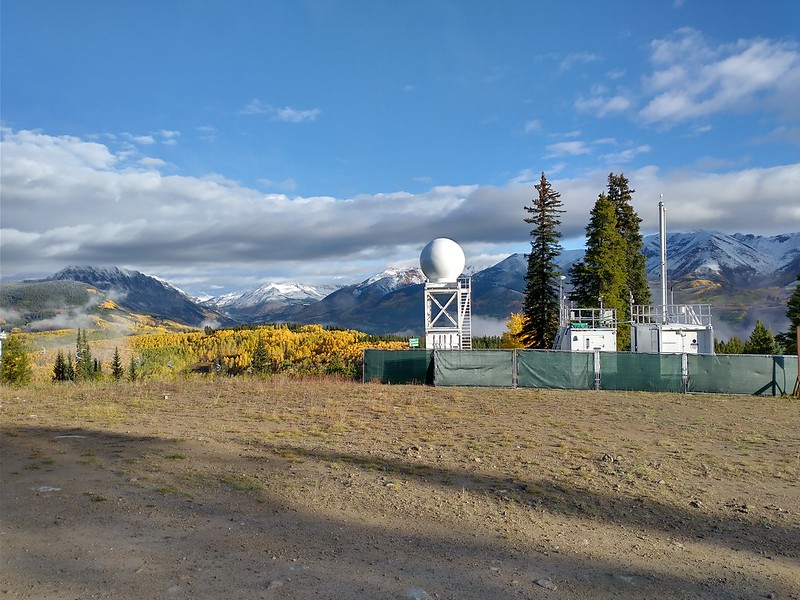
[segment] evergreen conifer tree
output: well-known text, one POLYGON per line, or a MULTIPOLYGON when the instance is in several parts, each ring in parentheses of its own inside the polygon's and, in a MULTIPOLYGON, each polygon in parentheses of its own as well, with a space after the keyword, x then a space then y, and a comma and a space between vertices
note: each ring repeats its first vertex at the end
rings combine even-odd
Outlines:
POLYGON ((531 232, 531 251, 528 257, 528 265, 525 278, 526 284, 523 308, 524 323, 520 338, 527 347, 548 349, 552 346, 558 326, 558 314, 560 305, 558 280, 559 272, 555 260, 561 254, 562 248, 558 241, 561 236, 559 228, 560 216, 563 212, 559 193, 555 191, 542 172, 540 182, 534 186, 538 193, 531 206, 524 209, 531 215, 523 220, 527 223, 533 225, 531 232))
POLYGON ((31 382, 32 369, 27 347, 20 337, 16 335, 10 335, 3 343, 0 359, 0 382, 15 386, 23 386, 31 382))
POLYGON ((60 382, 68 381, 67 363, 63 351, 59 349, 55 360, 53 372, 53 381, 60 382))
POLYGON ((75 381, 90 381, 98 378, 100 374, 100 362, 93 358, 87 335, 86 330, 78 329, 76 344, 75 363, 75 381))
MULTIPOLYGON (((618 315, 625 314, 628 303, 628 295, 626 271, 627 261, 625 240, 619 231, 614 204, 610 201, 605 193, 601 192, 590 214, 590 221, 586 229, 586 251, 582 260, 574 264, 570 271, 572 287, 570 298, 583 308, 603 307, 617 309, 618 315)), ((629 326, 618 325, 618 348, 623 349, 630 346, 630 331, 629 326)))
POLYGON ((91 355, 90 351, 86 346, 84 334, 80 328, 77 331, 75 355, 75 363, 74 368, 76 381, 81 381, 88 380, 91 370, 89 366, 91 361, 91 355))
POLYGON ((122 365, 121 358, 117 347, 115 347, 115 351, 113 356, 111 365, 112 375, 114 379, 118 381, 122 379, 124 375, 124 369, 122 365))
POLYGON ((251 368, 253 373, 259 375, 264 375, 269 373, 270 369, 268 353, 264 341, 263 337, 260 333, 257 339, 256 346, 253 353, 251 361, 251 368))
POLYGON ((798 354, 797 337, 797 328, 800 327, 800 274, 797 275, 797 284, 787 303, 787 310, 786 315, 790 322, 790 326, 788 331, 780 334, 776 337, 782 347, 782 352, 786 354, 790 354, 794 355, 798 354))
POLYGON ((753 331, 748 339, 744 344, 744 348, 743 352, 746 354, 760 354, 773 355, 777 353, 776 341, 771 331, 759 320, 758 320, 753 331))
POLYGON ((128 372, 128 379, 132 382, 136 381, 139 376, 136 362, 135 357, 132 356, 130 360, 128 372))
POLYGON ((75 381, 75 369, 74 367, 71 353, 67 353, 67 362, 66 369, 67 381, 75 381))
POLYGON ((646 258, 643 253, 643 238, 640 232, 641 219, 632 207, 632 194, 636 191, 629 188, 629 181, 622 173, 618 175, 610 173, 608 177, 608 198, 613 203, 617 219, 618 230, 625 240, 627 261, 625 267, 627 287, 629 292, 633 297, 635 304, 650 304, 652 300, 650 290, 646 276, 646 258))
POLYGON ((733 336, 726 342, 715 340, 715 354, 744 354, 744 342, 737 337, 733 336))

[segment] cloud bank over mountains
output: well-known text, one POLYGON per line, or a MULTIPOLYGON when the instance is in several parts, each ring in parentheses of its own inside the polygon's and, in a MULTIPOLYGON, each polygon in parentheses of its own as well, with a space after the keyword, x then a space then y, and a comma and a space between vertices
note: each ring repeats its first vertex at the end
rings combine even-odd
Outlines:
MULTIPOLYGON (((482 268, 511 252, 527 251, 529 238, 524 209, 534 195, 538 173, 531 173, 530 181, 513 181, 500 186, 469 184, 433 187, 421 193, 395 191, 342 198, 293 196, 263 192, 218 175, 191 177, 171 173, 170 166, 122 146, 76 137, 5 128, 2 132, 2 252, 4 277, 45 275, 70 264, 123 265, 158 275, 190 290, 218 288, 244 289, 268 278, 319 281, 337 278, 344 282, 356 281, 388 264, 413 265, 425 243, 438 236, 452 237, 465 248, 470 263, 482 268)), ((643 220, 642 232, 656 231, 659 194, 665 194, 670 230, 706 229, 772 235, 800 229, 800 162, 767 168, 751 168, 718 173, 689 170, 663 172, 651 165, 624 172, 635 189, 634 206, 643 220)), ((561 228, 565 242, 582 239, 592 205, 606 184, 607 172, 597 170, 579 178, 548 177, 565 205, 561 228)), ((160 135, 161 140, 176 139, 180 132, 160 135)))

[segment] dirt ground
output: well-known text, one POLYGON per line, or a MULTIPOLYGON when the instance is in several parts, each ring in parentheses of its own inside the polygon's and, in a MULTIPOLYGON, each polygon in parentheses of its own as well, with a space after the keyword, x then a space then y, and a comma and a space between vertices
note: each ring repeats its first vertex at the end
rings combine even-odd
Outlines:
POLYGON ((389 386, 328 380, 295 381, 277 378, 86 386, 52 385, 0 390, 1 450, 0 597, 43 600, 104 598, 351 599, 657 598, 661 599, 800 598, 800 403, 797 399, 694 395, 389 386))

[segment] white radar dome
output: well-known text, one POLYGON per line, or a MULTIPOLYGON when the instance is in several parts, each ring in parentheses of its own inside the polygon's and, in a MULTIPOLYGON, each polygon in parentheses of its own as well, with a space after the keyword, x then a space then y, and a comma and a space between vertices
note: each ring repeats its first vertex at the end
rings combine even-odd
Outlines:
POLYGON ((465 255, 459 244, 448 238, 437 238, 428 243, 423 249, 420 256, 420 266, 424 274, 429 281, 438 283, 455 282, 465 269, 465 255))

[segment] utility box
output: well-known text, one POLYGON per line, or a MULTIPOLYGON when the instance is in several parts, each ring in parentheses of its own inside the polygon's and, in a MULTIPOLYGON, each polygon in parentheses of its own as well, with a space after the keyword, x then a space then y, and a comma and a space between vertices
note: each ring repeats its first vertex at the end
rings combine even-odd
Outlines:
POLYGON ((640 353, 714 355, 714 336, 711 321, 710 305, 679 305, 653 306, 639 305, 632 308, 631 351, 640 353))
POLYGON ((587 309, 564 308, 561 312, 559 329, 553 346, 554 350, 573 352, 592 352, 596 351, 617 352, 617 326, 616 309, 598 308, 587 309))

